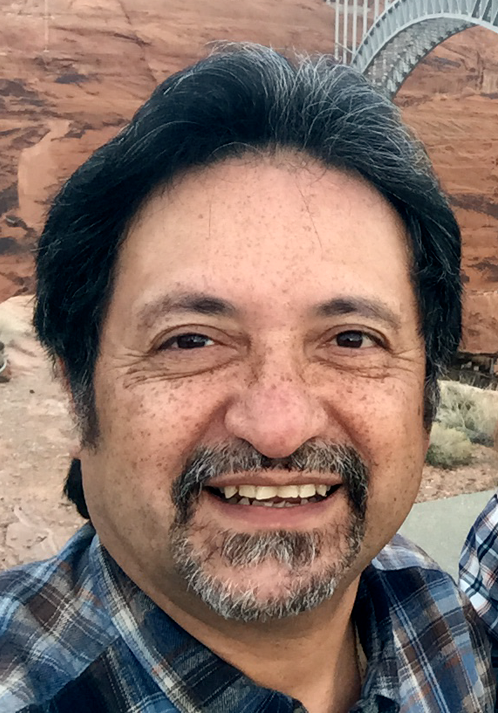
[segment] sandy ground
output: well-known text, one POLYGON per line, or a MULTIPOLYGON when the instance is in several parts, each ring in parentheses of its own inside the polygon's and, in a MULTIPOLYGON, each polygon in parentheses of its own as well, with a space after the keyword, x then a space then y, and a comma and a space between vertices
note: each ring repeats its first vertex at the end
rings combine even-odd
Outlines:
POLYGON ((423 477, 417 501, 421 502, 481 491, 495 489, 498 485, 498 456, 493 449, 474 445, 473 450, 473 459, 471 464, 454 470, 445 470, 426 465, 424 469, 423 477))
POLYGON ((71 423, 66 410, 64 397, 59 387, 51 380, 47 370, 39 369, 35 373, 25 374, 0 385, 0 569, 31 560, 45 558, 55 552, 83 522, 71 505, 65 502, 61 495, 62 484, 68 467, 72 433, 71 423))

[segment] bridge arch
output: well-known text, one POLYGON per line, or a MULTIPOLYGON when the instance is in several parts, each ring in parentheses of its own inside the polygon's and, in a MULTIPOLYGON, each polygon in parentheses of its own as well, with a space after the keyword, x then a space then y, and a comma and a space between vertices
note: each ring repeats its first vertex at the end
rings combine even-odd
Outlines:
MULTIPOLYGON (((372 82, 390 96, 394 96, 404 81, 419 62, 439 44, 451 36, 473 26, 482 26, 498 33, 498 0, 391 0, 385 0, 383 11, 379 10, 380 0, 375 0, 373 9, 372 3, 365 0, 362 10, 358 8, 358 0, 353 0, 353 47, 346 49, 350 63, 369 78, 372 82), (355 42, 358 15, 363 18, 363 33, 357 47, 355 42)), ((347 27, 349 9, 347 0, 342 0, 343 26, 347 27)), ((336 23, 340 13, 339 2, 336 2, 336 23)))

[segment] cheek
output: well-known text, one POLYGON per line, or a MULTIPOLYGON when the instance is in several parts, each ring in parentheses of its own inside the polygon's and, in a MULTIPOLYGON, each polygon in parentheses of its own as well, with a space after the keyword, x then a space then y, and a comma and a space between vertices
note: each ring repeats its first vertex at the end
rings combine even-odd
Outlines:
POLYGON ((187 434, 194 426, 194 411, 182 409, 182 400, 174 389, 167 392, 163 384, 144 384, 134 389, 121 388, 119 381, 109 383, 99 385, 97 407, 100 435, 96 450, 88 454, 84 470, 86 474, 84 484, 87 501, 92 519, 104 541, 109 543, 124 540, 132 550, 144 541, 151 549, 164 543, 174 515, 171 499, 171 485, 181 471, 188 449, 189 441, 187 434))
POLYGON ((423 383, 413 377, 406 384, 403 380, 389 379, 368 382, 360 379, 343 385, 336 393, 335 408, 337 415, 352 442, 373 467, 387 467, 390 462, 415 458, 424 451, 427 434, 423 426, 423 383))
POLYGON ((416 497, 420 484, 425 455, 427 434, 423 425, 423 380, 412 375, 409 379, 386 379, 368 383, 358 380, 340 393, 337 402, 341 409, 338 415, 349 440, 358 450, 369 466, 371 475, 369 493, 368 520, 376 534, 386 532, 389 540, 404 519, 416 497))
POLYGON ((221 392, 220 386, 213 390, 209 388, 209 384, 200 385, 193 380, 185 379, 175 381, 147 380, 125 389, 118 379, 108 378, 100 387, 100 398, 97 404, 102 446, 128 469, 154 477, 154 471, 160 479, 166 472, 171 479, 177 476, 183 466, 184 461, 205 437, 206 431, 215 420, 221 392))
POLYGON ((385 545, 397 531, 406 517, 418 493, 423 468, 427 435, 423 425, 423 400, 422 385, 419 390, 402 388, 400 384, 384 384, 374 393, 364 396, 355 429, 359 443, 371 469, 366 540, 379 548, 385 545))

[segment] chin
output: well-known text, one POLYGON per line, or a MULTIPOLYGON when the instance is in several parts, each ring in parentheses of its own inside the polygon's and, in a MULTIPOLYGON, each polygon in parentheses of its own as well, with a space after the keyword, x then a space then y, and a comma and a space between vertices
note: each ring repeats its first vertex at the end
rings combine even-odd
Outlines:
POLYGON ((311 610, 332 597, 336 589, 337 579, 333 572, 301 573, 298 577, 280 565, 270 564, 260 565, 246 572, 237 572, 233 577, 209 575, 199 570, 196 576, 190 578, 189 587, 209 608, 224 619, 246 622, 267 621, 288 618, 311 610))
POLYGON ((322 532, 305 533, 276 532, 256 535, 224 534, 221 542, 216 538, 202 544, 185 534, 174 539, 172 553, 176 568, 188 588, 213 611, 224 619, 246 622, 267 621, 288 618, 314 609, 332 597, 338 588, 354 577, 353 572, 363 541, 363 528, 355 528, 338 542, 336 530, 333 539, 333 548, 322 532))

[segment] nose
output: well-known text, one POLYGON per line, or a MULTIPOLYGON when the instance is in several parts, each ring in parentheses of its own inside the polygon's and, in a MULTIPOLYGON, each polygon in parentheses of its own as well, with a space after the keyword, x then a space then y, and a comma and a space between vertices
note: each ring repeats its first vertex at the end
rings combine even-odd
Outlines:
POLYGON ((308 440, 315 438, 325 439, 328 418, 326 408, 313 393, 311 387, 296 373, 284 373, 280 370, 271 374, 267 372, 261 375, 242 390, 229 406, 225 415, 225 427, 231 435, 248 442, 261 453, 270 458, 284 458, 289 456, 308 440))

